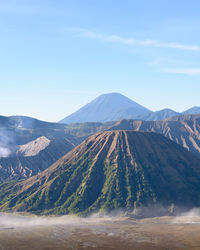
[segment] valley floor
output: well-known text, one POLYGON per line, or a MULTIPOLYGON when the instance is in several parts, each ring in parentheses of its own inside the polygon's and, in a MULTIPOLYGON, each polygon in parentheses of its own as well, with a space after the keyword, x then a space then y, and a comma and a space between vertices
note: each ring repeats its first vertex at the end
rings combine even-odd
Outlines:
POLYGON ((200 217, 161 217, 137 220, 125 217, 107 218, 101 219, 95 218, 87 220, 75 221, 67 219, 63 217, 61 220, 55 221, 48 221, 48 219, 41 222, 32 220, 27 222, 23 219, 21 224, 18 220, 12 219, 7 223, 1 224, 0 220, 0 249, 3 250, 49 250, 96 249, 101 250, 110 249, 116 250, 121 249, 125 250, 134 249, 146 249, 150 250, 163 249, 200 249, 200 217))

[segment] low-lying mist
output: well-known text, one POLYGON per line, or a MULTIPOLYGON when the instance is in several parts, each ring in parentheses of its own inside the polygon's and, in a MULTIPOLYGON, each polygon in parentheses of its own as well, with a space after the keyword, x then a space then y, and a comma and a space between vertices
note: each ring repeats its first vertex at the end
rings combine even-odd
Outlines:
POLYGON ((0 213, 0 228, 5 228, 10 227, 8 228, 14 227, 12 228, 23 227, 39 226, 58 225, 82 225, 93 224, 104 223, 108 222, 111 223, 117 221, 123 220, 127 218, 124 213, 118 213, 116 216, 116 213, 112 214, 112 213, 105 215, 107 214, 94 214, 90 216, 86 217, 81 217, 73 215, 55 216, 37 216, 29 215, 31 216, 16 214, 18 213, 0 213))
POLYGON ((96 224, 116 223, 124 222, 124 223, 128 222, 135 223, 144 223, 148 217, 148 223, 152 221, 152 223, 182 224, 189 223, 193 224, 196 223, 200 224, 200 209, 196 208, 184 213, 177 214, 176 216, 162 216, 154 214, 154 216, 152 216, 141 218, 135 217, 134 213, 130 213, 128 214, 122 211, 114 211, 110 213, 98 213, 91 215, 87 217, 81 217, 73 215, 55 216, 48 216, 22 215, 15 213, 0 213, 0 229, 7 228, 14 228, 27 227, 40 226, 63 225, 69 225, 80 226, 96 224), (158 218, 163 218, 163 220, 156 219, 158 218))
POLYGON ((200 208, 195 208, 188 211, 189 212, 182 213, 177 216, 174 219, 173 217, 172 223, 179 224, 179 223, 188 224, 196 224, 194 223, 199 224, 200 222, 200 208))

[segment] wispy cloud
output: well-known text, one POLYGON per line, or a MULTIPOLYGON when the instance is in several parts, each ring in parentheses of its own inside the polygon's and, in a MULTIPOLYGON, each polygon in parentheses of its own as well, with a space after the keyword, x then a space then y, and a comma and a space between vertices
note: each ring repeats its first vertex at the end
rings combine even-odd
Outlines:
POLYGON ((191 75, 195 76, 196 75, 200 75, 200 68, 176 68, 174 69, 165 69, 162 71, 169 73, 182 74, 187 75, 191 75))
POLYGON ((91 31, 83 29, 78 29, 75 28, 71 29, 67 29, 67 31, 72 32, 82 37, 88 38, 91 39, 96 39, 101 40, 107 42, 118 43, 131 46, 145 46, 161 48, 166 48, 183 50, 194 51, 200 51, 200 45, 189 45, 173 42, 162 42, 158 40, 147 39, 141 40, 134 38, 126 38, 116 35, 107 35, 91 31))

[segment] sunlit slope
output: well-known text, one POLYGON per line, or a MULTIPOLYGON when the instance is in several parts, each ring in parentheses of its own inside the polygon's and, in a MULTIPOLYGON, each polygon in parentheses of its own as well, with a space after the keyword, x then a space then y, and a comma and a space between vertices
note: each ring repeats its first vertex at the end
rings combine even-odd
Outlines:
POLYGON ((161 204, 167 207, 173 204, 184 207, 190 207, 199 206, 200 202, 200 160, 192 154, 182 147, 159 134, 128 131, 107 131, 109 132, 98 133, 92 136, 67 154, 52 166, 40 174, 20 183, 1 185, 0 192, 1 210, 6 211, 11 210, 24 211, 36 213, 54 213, 58 214, 71 213, 87 213, 99 210, 110 210, 119 208, 130 209, 141 206, 146 206, 150 204, 161 204))

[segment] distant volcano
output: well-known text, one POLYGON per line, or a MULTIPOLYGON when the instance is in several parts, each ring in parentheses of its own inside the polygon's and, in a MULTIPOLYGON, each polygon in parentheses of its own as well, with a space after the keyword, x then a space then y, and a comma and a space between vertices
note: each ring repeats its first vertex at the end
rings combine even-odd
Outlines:
POLYGON ((169 206, 173 204, 184 207, 192 207, 200 205, 200 160, 191 153, 182 147, 161 135, 153 133, 144 132, 122 131, 106 131, 108 132, 98 133, 87 139, 81 144, 68 153, 49 168, 43 172, 22 182, 7 184, 2 184, 0 188, 0 207, 2 211, 24 211, 36 213, 54 213, 58 214, 73 213, 88 213, 101 210, 110 210, 122 208, 128 210, 142 206, 147 206, 153 204, 160 204, 164 206, 169 206))
POLYGON ((61 120, 60 123, 69 123, 92 122, 97 122, 116 121, 122 119, 138 119, 148 114, 152 113, 151 111, 121 94, 117 93, 111 93, 109 94, 105 94, 101 95, 74 113, 61 120))
POLYGON ((166 108, 158 111, 153 112, 145 107, 139 104, 123 95, 119 93, 110 93, 101 95, 89 103, 70 115, 61 120, 60 123, 69 124, 73 123, 96 122, 105 122, 116 121, 124 119, 133 119, 149 121, 154 121, 166 119, 171 117, 184 115, 187 114, 200 114, 200 107, 194 107, 185 111, 181 113, 175 111, 171 109, 166 108))

